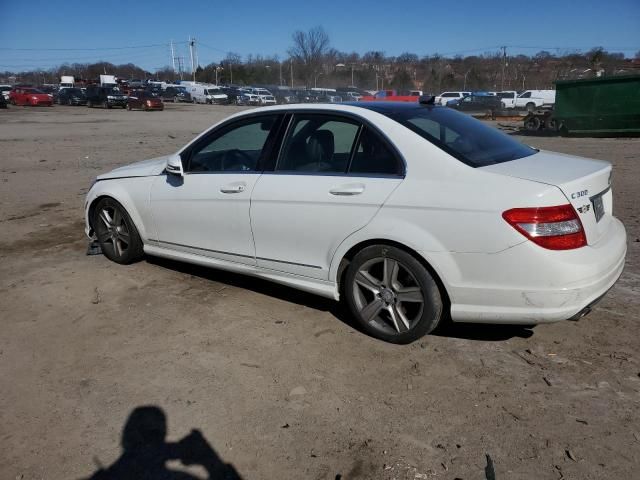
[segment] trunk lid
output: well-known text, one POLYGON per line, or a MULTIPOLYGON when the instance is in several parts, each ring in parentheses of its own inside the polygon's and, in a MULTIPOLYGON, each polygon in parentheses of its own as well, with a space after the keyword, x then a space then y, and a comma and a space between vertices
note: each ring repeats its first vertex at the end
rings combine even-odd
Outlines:
MULTIPOLYGON (((520 159, 483 167, 481 169, 494 173, 528 180, 558 187, 577 212, 584 228, 588 244, 592 245, 598 242, 605 234, 610 226, 612 214, 611 166, 609 162, 546 151, 541 151, 536 154, 520 159)), ((514 205, 514 207, 532 207, 536 205, 514 205)))

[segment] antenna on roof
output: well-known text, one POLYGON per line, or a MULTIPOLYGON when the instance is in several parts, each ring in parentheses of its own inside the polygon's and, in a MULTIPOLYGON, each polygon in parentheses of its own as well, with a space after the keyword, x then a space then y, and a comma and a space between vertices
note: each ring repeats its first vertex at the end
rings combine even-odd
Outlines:
POLYGON ((421 95, 419 98, 419 104, 422 105, 429 105, 433 106, 435 103, 435 96, 431 95, 421 95))

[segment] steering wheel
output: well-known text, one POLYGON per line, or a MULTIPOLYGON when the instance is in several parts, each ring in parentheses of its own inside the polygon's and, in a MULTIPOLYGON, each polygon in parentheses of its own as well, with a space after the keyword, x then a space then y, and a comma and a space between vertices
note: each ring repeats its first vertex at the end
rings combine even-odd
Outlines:
POLYGON ((234 162, 241 165, 246 167, 247 170, 251 169, 250 167, 254 162, 252 158, 247 152, 237 149, 232 149, 225 152, 222 158, 221 164, 221 168, 223 171, 227 169, 226 165, 234 166, 234 162))

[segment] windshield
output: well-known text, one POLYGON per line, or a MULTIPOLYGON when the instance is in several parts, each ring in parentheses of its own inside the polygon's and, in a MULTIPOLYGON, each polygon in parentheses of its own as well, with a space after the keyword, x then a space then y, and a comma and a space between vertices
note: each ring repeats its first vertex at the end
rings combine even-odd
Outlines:
POLYGON ((112 87, 114 88, 107 89, 106 92, 108 94, 121 94, 121 91, 116 87, 112 87))
POLYGON ((83 93, 81 89, 77 88, 66 88, 64 93, 69 94, 81 94, 83 93))
POLYGON ((415 108, 384 111, 380 112, 403 125, 469 166, 480 167, 514 160, 535 154, 537 150, 522 144, 504 133, 494 128, 490 127, 471 117, 448 108, 415 106, 415 108))

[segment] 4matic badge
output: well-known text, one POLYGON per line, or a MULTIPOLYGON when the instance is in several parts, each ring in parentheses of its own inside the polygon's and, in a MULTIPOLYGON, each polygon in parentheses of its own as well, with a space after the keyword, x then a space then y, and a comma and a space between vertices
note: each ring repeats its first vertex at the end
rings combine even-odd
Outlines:
POLYGON ((586 213, 589 212, 590 208, 590 205, 588 204, 586 204, 581 207, 579 207, 577 208, 578 212, 582 213, 586 213))

